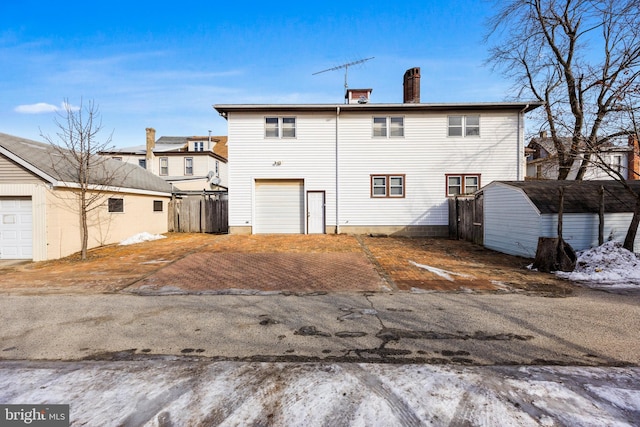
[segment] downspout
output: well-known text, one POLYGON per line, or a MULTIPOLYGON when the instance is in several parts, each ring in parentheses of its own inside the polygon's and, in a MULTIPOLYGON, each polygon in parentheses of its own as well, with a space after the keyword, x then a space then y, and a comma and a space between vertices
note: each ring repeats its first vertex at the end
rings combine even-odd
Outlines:
POLYGON ((524 137, 521 138, 521 133, 524 129, 521 130, 521 122, 523 121, 524 113, 528 108, 530 104, 526 104, 526 106, 518 113, 517 122, 517 173, 516 180, 518 181, 523 180, 522 175, 522 164, 524 157, 524 147, 521 151, 521 144, 523 144, 524 137))
POLYGON ((340 106, 336 106, 336 119, 335 142, 335 195, 336 199, 335 201, 336 223, 336 229, 335 233, 340 235, 339 209, 339 124, 340 106))

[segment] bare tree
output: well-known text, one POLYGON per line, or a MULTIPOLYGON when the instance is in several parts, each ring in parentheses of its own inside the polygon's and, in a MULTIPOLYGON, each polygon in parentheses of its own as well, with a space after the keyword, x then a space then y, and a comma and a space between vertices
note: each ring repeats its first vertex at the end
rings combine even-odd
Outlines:
POLYGON ((81 245, 81 259, 86 261, 89 236, 89 221, 90 213, 98 208, 103 207, 107 194, 123 184, 126 174, 122 168, 115 164, 115 160, 99 155, 100 151, 110 151, 112 137, 111 133, 103 142, 99 140, 99 134, 103 128, 98 106, 93 101, 89 101, 86 106, 81 102, 79 108, 75 108, 65 99, 64 109, 54 121, 59 130, 54 138, 41 133, 42 137, 54 147, 56 156, 52 158, 52 166, 60 178, 76 197, 78 205, 81 245))
POLYGON ((497 11, 491 20, 487 40, 495 44, 491 49, 490 63, 516 82, 518 97, 544 101, 545 105, 539 118, 541 128, 548 129, 556 150, 559 169, 558 179, 567 179, 574 162, 581 162, 576 179, 581 180, 593 157, 602 146, 631 131, 624 124, 630 112, 638 108, 637 99, 629 96, 638 92, 640 85, 640 0, 503 0, 495 2, 497 11))
POLYGON ((490 21, 487 41, 494 43, 489 61, 493 66, 515 81, 519 98, 532 98, 545 103, 538 118, 540 128, 549 130, 557 155, 559 180, 567 179, 575 161, 579 164, 576 180, 582 180, 590 164, 599 167, 621 183, 636 199, 633 218, 623 246, 631 251, 640 219, 640 195, 628 184, 627 179, 620 171, 614 169, 602 156, 602 148, 622 137, 638 137, 635 115, 640 105, 640 0, 503 0, 495 2, 497 12, 490 21))

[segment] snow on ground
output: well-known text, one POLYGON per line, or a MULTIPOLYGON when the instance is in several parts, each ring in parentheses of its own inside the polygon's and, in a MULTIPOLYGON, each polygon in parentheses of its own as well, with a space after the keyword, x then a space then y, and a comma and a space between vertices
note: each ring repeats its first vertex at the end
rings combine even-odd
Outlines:
POLYGON ((454 278, 451 276, 457 276, 470 279, 475 278, 471 275, 462 273, 458 273, 442 269, 427 265, 417 263, 413 261, 408 261, 413 265, 419 268, 424 269, 433 273, 449 281, 454 281, 454 278))
POLYGON ((129 426, 207 425, 366 426, 445 425, 504 426, 631 426, 640 424, 640 372, 639 368, 539 367, 498 366, 490 367, 464 367, 424 365, 301 363, 259 363, 157 360, 128 362, 0 362, 0 402, 22 404, 70 404, 71 425, 129 426))
POLYGON ((556 275, 571 281, 579 282, 591 287, 606 288, 640 288, 640 261, 634 253, 623 248, 619 242, 609 241, 600 246, 582 251, 579 251, 575 270, 569 273, 556 271, 556 275))
POLYGON ((143 232, 132 236, 120 242, 119 245, 129 245, 143 242, 148 241, 156 240, 166 238, 166 236, 160 235, 155 235, 147 232, 143 232))

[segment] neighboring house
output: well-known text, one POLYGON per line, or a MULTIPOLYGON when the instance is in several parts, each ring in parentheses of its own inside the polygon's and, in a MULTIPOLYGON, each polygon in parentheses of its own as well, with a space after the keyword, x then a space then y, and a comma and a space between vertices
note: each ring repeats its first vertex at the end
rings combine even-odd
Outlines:
MULTIPOLYGON (((576 251, 598 246, 599 215, 600 199, 599 188, 604 187, 604 239, 623 242, 633 214, 635 199, 618 181, 610 180, 570 181, 540 180, 519 182, 494 182, 482 189, 484 220, 484 247, 505 253, 530 258, 535 257, 539 237, 557 237, 557 231, 559 204, 559 188, 564 187, 563 220, 563 237, 576 251)), ((640 191, 640 181, 628 182, 636 191, 640 191)), ((635 241, 635 249, 640 251, 640 232, 635 241)))
POLYGON ((422 104, 419 99, 419 67, 405 72, 405 95, 403 104, 376 104, 368 102, 371 90, 349 89, 346 94, 347 104, 245 105, 227 104, 213 106, 228 122, 229 158, 233 165, 229 177, 229 224, 231 233, 357 233, 448 236, 448 199, 458 194, 470 193, 495 180, 522 180, 525 174, 524 141, 524 113, 539 107, 540 103, 488 103, 422 104))
POLYGON ((162 137, 156 141, 154 128, 146 128, 146 145, 121 148, 117 148, 101 154, 110 156, 115 159, 134 164, 146 169, 173 185, 175 190, 179 193, 200 193, 212 191, 225 191, 228 187, 227 137, 223 136, 162 137))
MULTIPOLYGON (((613 179, 605 170, 597 166, 597 163, 604 163, 622 174, 625 179, 634 180, 640 177, 638 142, 635 138, 630 137, 628 139, 617 141, 606 145, 600 148, 599 157, 592 157, 593 163, 588 166, 584 176, 584 180, 613 179)), ((557 151, 552 138, 547 136, 547 132, 542 131, 538 137, 532 138, 525 150, 527 154, 527 179, 557 179, 558 173, 557 151)), ((574 180, 581 164, 581 158, 574 162, 567 179, 574 180)), ((568 151, 571 142, 570 138, 563 138, 562 140, 568 151)))
MULTIPOLYGON (((78 190, 79 185, 73 178, 73 170, 68 157, 63 156, 50 145, 0 133, 0 259, 30 259, 37 261, 60 258, 80 251, 80 224, 78 190)), ((104 165, 105 174, 118 177, 106 188, 100 185, 104 182, 98 171, 92 181, 92 195, 97 188, 105 191, 101 206, 89 213, 89 248, 118 242, 139 232, 164 233, 168 230, 167 209, 171 194, 171 186, 159 178, 138 167, 106 158, 104 165)))

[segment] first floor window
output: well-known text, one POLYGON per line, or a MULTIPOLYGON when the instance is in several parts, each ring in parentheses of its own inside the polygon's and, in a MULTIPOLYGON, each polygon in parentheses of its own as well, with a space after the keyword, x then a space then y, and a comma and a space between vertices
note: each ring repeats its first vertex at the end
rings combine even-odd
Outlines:
POLYGON ((185 175, 193 175, 193 158, 189 157, 185 158, 185 175))
POLYGON ((162 212, 163 210, 163 201, 161 200, 154 200, 153 203, 153 211, 156 212, 162 212))
POLYGON ((168 175, 168 158, 166 157, 161 157, 159 158, 160 166, 160 175, 164 175, 164 176, 168 175))
POLYGON ((463 174, 457 175, 452 174, 450 175, 446 175, 447 192, 447 196, 451 196, 469 194, 476 192, 480 187, 480 175, 463 174))
POLYGON ((376 198, 383 198, 392 197, 402 198, 405 194, 404 190, 405 186, 405 175, 371 175, 371 197, 376 198))
POLYGON ((146 159, 139 159, 138 162, 139 166, 143 168, 144 169, 146 169, 146 159))
POLYGON ((109 198, 108 201, 108 212, 113 213, 120 213, 124 212, 124 202, 123 198, 109 198))

